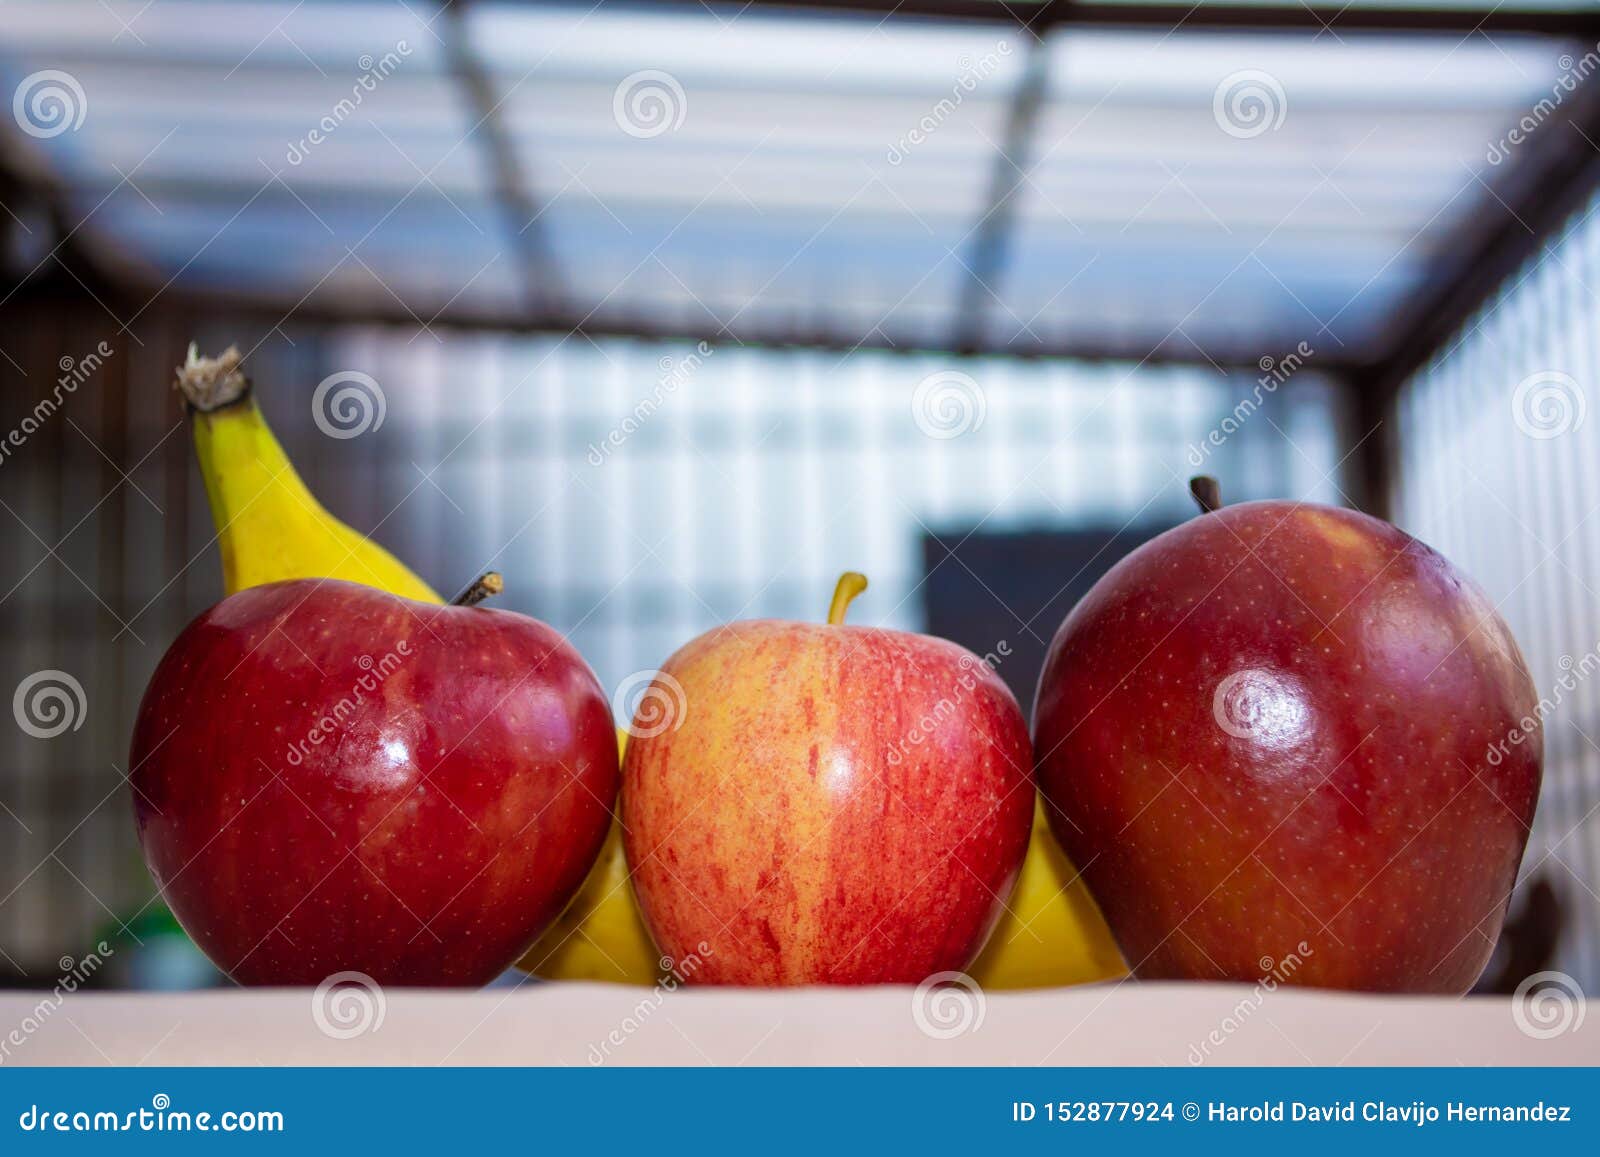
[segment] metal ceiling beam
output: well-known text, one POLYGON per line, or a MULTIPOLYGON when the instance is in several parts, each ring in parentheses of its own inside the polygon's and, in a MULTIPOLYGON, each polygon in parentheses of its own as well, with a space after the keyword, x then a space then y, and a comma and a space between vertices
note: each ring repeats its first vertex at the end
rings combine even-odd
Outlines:
POLYGON ((562 278, 541 218, 542 208, 500 112, 505 98, 498 94, 490 74, 472 47, 466 12, 469 0, 441 0, 443 35, 449 66, 477 120, 470 135, 480 136, 490 171, 494 196, 501 206, 511 245, 517 255, 524 293, 524 306, 533 314, 544 310, 561 297, 562 278))
POLYGON ((8 271, 0 264, 0 305, 23 286, 60 282, 76 286, 76 291, 104 300, 129 297, 133 289, 153 276, 154 272, 114 249, 110 241, 89 228, 72 205, 72 198, 57 177, 26 151, 28 146, 14 135, 0 131, 0 215, 21 230, 47 224, 49 237, 29 237, 22 264, 31 266, 8 271), (24 225, 24 218, 33 218, 33 226, 24 225))
MULTIPOLYGON (((1438 7, 1422 4, 1406 7, 1362 7, 1316 0, 1270 4, 1232 3, 1097 3, 1090 0, 752 0, 745 8, 760 10, 819 10, 879 17, 978 20, 1024 24, 1038 32, 1052 26, 1202 30, 1206 29, 1319 32, 1398 31, 1468 34, 1481 31, 1487 34, 1528 33, 1558 36, 1600 37, 1600 11, 1508 10, 1491 4, 1438 7)), ((647 7, 683 6, 679 0, 633 0, 647 7)))
MULTIPOLYGON (((655 314, 635 314, 622 307, 588 317, 571 307, 532 314, 513 308, 459 304, 428 324, 433 329, 477 332, 488 331, 593 339, 616 337, 665 341, 706 342, 714 345, 768 349, 814 349, 846 355, 861 349, 908 354, 947 349, 941 339, 875 330, 863 337, 834 330, 808 329, 785 322, 752 321, 729 330, 711 320, 665 319, 655 314)), ((203 316, 274 325, 355 323, 390 324, 415 329, 420 315, 426 322, 429 304, 411 301, 409 309, 385 294, 357 295, 346 288, 287 307, 282 298, 212 289, 192 290, 175 284, 160 295, 162 307, 203 316)), ((1189 343, 1167 342, 1152 350, 1149 343, 1073 339, 1025 341, 983 348, 978 355, 1128 362, 1149 365, 1190 365, 1212 371, 1222 369, 1258 377, 1259 347, 1203 350, 1189 343)), ((1319 359, 1318 372, 1345 374, 1356 369, 1350 362, 1319 359)))
POLYGON ((959 299, 953 348, 965 352, 978 348, 983 343, 990 307, 1000 300, 1001 285, 1015 232, 1016 202, 1027 176, 1027 166, 1032 155, 1038 117, 1047 95, 1049 80, 1049 54, 1042 42, 1030 36, 1024 66, 1009 107, 1004 134, 994 159, 985 211, 975 226, 966 280, 959 299))

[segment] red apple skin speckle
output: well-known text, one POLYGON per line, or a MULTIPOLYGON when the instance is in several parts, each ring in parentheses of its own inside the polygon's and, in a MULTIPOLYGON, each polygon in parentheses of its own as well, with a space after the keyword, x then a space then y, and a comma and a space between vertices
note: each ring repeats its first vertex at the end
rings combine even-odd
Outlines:
POLYGON ((982 659, 947 641, 892 630, 768 621, 741 622, 704 634, 673 655, 661 670, 683 688, 677 725, 630 739, 625 757, 622 813, 625 846, 644 918, 663 954, 678 962, 695 957, 692 982, 740 985, 916 983, 936 972, 962 969, 976 956, 1001 912, 1027 849, 1034 795, 1025 722, 1010 692, 982 659))
POLYGON ((620 774, 607 698, 583 660, 553 629, 528 617, 482 607, 442 607, 412 602, 355 583, 300 579, 247 589, 224 600, 188 626, 160 662, 141 705, 131 746, 133 801, 145 859, 174 915, 214 963, 243 985, 315 985, 337 971, 358 970, 387 985, 482 985, 509 967, 552 921, 576 891, 604 841, 620 774))
POLYGON ((1126 958, 1140 977, 1260 980, 1293 954, 1300 960, 1280 982, 1377 991, 1460 993, 1470 988, 1489 958, 1528 835, 1541 780, 1541 735, 1503 743, 1535 709, 1537 695, 1517 645, 1487 597, 1437 553, 1388 524, 1346 509, 1257 501, 1202 515, 1140 547, 1111 570, 1067 617, 1051 643, 1034 713, 1036 768, 1055 834, 1082 870, 1126 958))

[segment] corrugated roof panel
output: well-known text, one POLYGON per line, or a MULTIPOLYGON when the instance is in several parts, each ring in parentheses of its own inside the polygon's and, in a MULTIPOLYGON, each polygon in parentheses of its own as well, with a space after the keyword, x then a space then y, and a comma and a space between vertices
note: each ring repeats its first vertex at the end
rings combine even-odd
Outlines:
POLYGON ((1358 355, 1381 343, 1399 305, 1432 275, 1457 227, 1493 200, 1489 187, 1507 174, 1489 160, 1491 146, 1514 120, 1552 91, 1561 72, 1563 45, 1548 40, 1364 35, 1207 35, 1187 37, 1067 29, 1050 43, 1050 91, 1018 201, 1019 231, 990 332, 995 341, 1067 340, 1091 335, 1150 348, 1163 344, 1233 352, 1290 348, 1301 339, 1330 354, 1358 355))
POLYGON ((613 9, 480 2, 456 17, 384 0, 306 4, 174 1, 146 8, 25 0, 7 5, 0 76, 13 91, 60 75, 72 125, 24 124, 16 142, 66 186, 86 237, 108 238, 162 281, 225 284, 295 302, 309 292, 360 301, 353 278, 391 307, 476 309, 508 317, 527 303, 523 270, 562 291, 560 316, 620 326, 682 325, 720 332, 943 346, 976 323, 991 347, 1198 348, 1217 357, 1277 351, 1300 340, 1354 361, 1380 353, 1408 298, 1447 272, 1465 228, 1517 175, 1523 151, 1491 155, 1516 120, 1563 91, 1576 51, 1548 38, 1054 30, 1043 48, 1012 25, 691 6, 613 9), (993 270, 976 261, 978 241, 997 224, 1005 259, 993 270), (999 160, 1019 123, 1027 127, 1020 175, 999 160), (1031 66, 1045 78, 1035 115, 1018 104, 1031 66), (998 214, 990 211, 998 175, 1018 185, 998 214), (462 61, 488 81, 475 95, 461 79, 462 61), (493 161, 497 132, 510 146, 508 172, 493 161), (464 27, 462 53, 446 42, 464 27))
POLYGON ((877 21, 743 14, 732 20, 703 10, 657 13, 535 9, 519 5, 487 5, 474 13, 474 41, 504 95, 503 114, 547 207, 540 218, 573 292, 602 316, 660 309, 735 329, 762 321, 865 333, 878 326, 941 340, 951 327, 967 235, 983 213, 993 157, 1023 57, 1016 31, 1001 26, 890 28, 877 21))
POLYGON ((106 239, 157 285, 174 282, 294 301, 323 294, 408 306, 425 317, 442 305, 510 301, 518 289, 504 215, 494 200, 468 102, 443 65, 445 57, 435 30, 421 11, 385 3, 177 3, 136 10, 89 3, 8 3, 0 70, 24 104, 20 146, 41 157, 68 191, 67 207, 86 237, 106 239), (71 128, 50 118, 63 109, 82 122, 71 128))

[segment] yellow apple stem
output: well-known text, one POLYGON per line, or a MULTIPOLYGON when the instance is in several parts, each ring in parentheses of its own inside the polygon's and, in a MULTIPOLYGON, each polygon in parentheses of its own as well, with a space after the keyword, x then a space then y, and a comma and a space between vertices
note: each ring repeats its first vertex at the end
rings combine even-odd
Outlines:
POLYGON ((828 625, 843 625, 848 608, 853 599, 866 590, 868 585, 867 577, 858 572, 850 571, 842 574, 837 583, 830 606, 827 618, 828 625))

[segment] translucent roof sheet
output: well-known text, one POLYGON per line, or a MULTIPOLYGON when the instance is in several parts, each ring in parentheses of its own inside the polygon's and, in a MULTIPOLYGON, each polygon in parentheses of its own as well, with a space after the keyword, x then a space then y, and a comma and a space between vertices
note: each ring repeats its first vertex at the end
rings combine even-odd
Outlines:
POLYGON ((174 278, 186 284, 281 297, 287 305, 318 293, 409 308, 425 319, 441 307, 513 300, 517 287, 504 216, 492 197, 482 153, 468 135, 475 118, 446 67, 442 42, 421 15, 401 4, 157 3, 145 8, 70 2, 5 4, 0 59, 8 90, 34 93, 53 82, 28 78, 45 69, 69 75, 78 92, 54 83, 84 113, 80 127, 57 133, 41 111, 20 144, 43 156, 87 234, 146 268, 155 288, 174 278))
POLYGON ((1489 163, 1489 147, 1558 83, 1568 45, 1542 38, 1127 32, 1056 29, 1042 47, 1014 26, 705 7, 564 7, 479 2, 458 17, 402 1, 246 3, 10 0, 1 10, 0 79, 18 99, 60 73, 83 115, 70 126, 20 123, 11 151, 58 181, 82 236, 132 259, 151 285, 225 286, 292 305, 302 300, 510 318, 558 286, 553 317, 764 336, 944 345, 973 325, 995 347, 1270 351, 1302 339, 1351 359, 1380 349, 1403 301, 1440 273, 1456 239, 1523 160, 1489 163), (1005 259, 992 269, 977 260, 978 245, 999 237, 1005 259), (994 192, 1017 186, 997 210, 994 192))
POLYGON ((1016 260, 1001 294, 1005 306, 992 321, 998 333, 1063 340, 1078 333, 1217 349, 1308 340, 1315 349, 1356 354, 1379 340, 1397 305, 1431 273, 1448 238, 1492 196, 1487 185, 1503 177, 1488 160, 1489 145, 1555 84, 1563 48, 1549 41, 1446 37, 1231 35, 1166 37, 1070 30, 1051 40, 1050 87, 1019 203, 1016 260))
POLYGON ((575 294, 621 316, 659 307, 717 323, 770 321, 886 328, 935 340, 949 331, 963 270, 959 257, 963 238, 983 212, 993 156, 1023 56, 1014 31, 930 25, 904 30, 872 22, 746 17, 720 23, 708 14, 556 11, 501 5, 483 11, 473 41, 508 96, 503 110, 525 162, 548 193, 542 222, 575 294), (920 146, 907 138, 930 115, 939 125, 920 146), (958 84, 963 68, 984 78, 970 92, 958 84))

